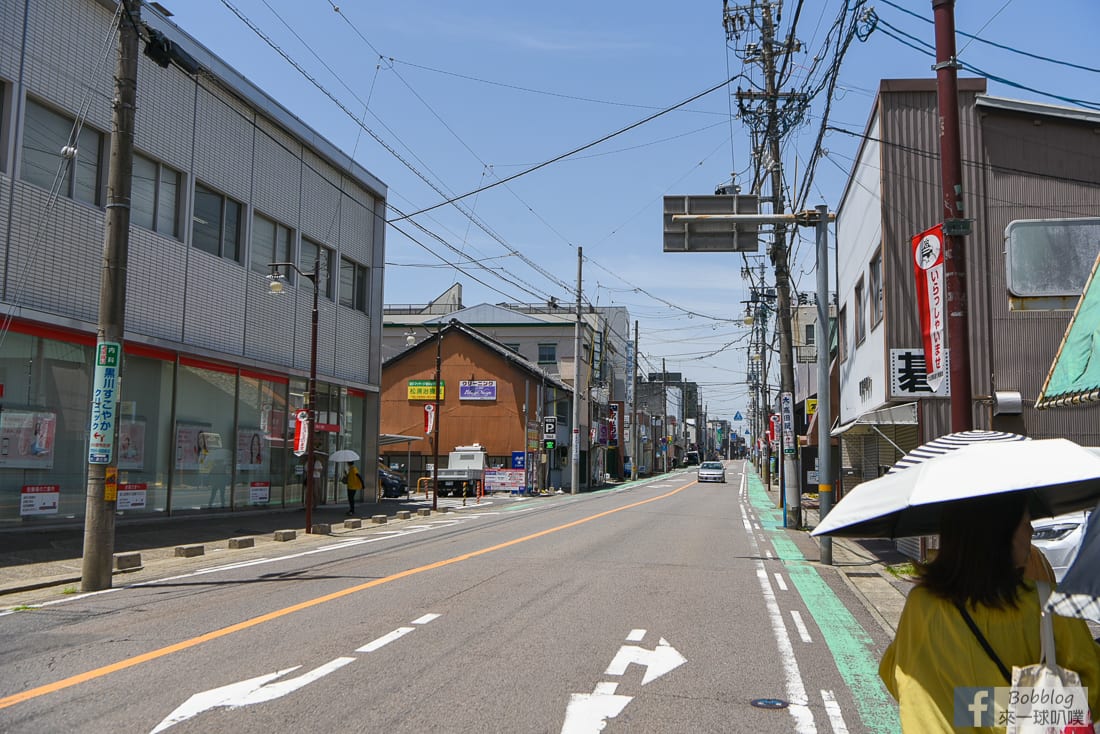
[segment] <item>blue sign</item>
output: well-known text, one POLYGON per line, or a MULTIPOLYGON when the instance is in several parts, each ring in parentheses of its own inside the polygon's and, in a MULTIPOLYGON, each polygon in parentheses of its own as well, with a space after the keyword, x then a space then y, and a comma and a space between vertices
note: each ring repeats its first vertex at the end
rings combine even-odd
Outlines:
POLYGON ((465 380, 460 382, 460 400, 471 400, 494 401, 497 399, 497 384, 495 380, 465 380))
POLYGON ((734 420, 739 422, 744 420, 741 411, 740 413, 739 411, 735 413, 734 420))
POLYGON ((511 468, 516 469, 524 469, 525 467, 526 453, 522 451, 513 451, 511 455, 511 468))

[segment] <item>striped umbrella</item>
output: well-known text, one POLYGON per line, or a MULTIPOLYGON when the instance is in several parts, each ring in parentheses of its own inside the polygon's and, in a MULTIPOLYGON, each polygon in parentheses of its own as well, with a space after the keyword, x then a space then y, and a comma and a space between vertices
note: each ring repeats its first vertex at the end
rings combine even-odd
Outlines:
POLYGON ((895 473, 921 463, 931 458, 943 455, 968 445, 992 442, 1030 440, 1030 438, 1019 434, 999 431, 969 430, 944 435, 920 446, 905 455, 887 470, 887 474, 895 473))

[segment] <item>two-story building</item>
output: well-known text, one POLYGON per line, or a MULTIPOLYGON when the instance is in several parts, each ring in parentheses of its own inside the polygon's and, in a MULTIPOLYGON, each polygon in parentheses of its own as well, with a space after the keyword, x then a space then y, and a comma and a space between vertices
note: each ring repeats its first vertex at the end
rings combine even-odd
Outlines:
MULTIPOLYGON (((378 179, 146 4, 141 19, 197 62, 198 74, 139 55, 125 296, 125 329, 114 405, 120 513, 130 515, 293 507, 302 504, 302 465, 291 446, 295 414, 305 408, 311 365, 318 375, 316 450, 352 448, 369 457, 377 452, 386 188, 378 179), (313 281, 283 266, 289 284, 281 298, 268 295, 272 261, 290 263, 304 273, 319 272, 315 359, 311 356, 313 281)), ((0 307, 4 311, 0 340, 0 526, 83 518, 89 459, 90 408, 104 249, 115 53, 104 54, 104 39, 118 38, 119 4, 94 0, 0 1, 0 307), (30 494, 53 495, 41 502, 30 494)), ((335 496, 332 467, 327 467, 327 492, 335 496)))

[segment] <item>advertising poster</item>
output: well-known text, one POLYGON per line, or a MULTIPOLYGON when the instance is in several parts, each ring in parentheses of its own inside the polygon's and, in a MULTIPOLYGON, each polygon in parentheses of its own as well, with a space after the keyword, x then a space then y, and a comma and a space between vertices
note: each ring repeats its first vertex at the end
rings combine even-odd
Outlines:
POLYGON ((4 410, 0 415, 0 467, 31 469, 53 469, 54 445, 56 426, 56 414, 52 412, 42 412, 11 410, 4 410))
POLYGON ((499 491, 518 492, 524 489, 525 471, 521 469, 487 469, 484 473, 485 492, 489 493, 499 491))
POLYGON ((119 439, 118 468, 124 470, 133 470, 140 471, 144 469, 145 440, 146 425, 144 421, 122 419, 119 424, 119 439))
POLYGON ((237 459, 236 468, 240 470, 251 471, 259 470, 265 467, 266 463, 267 449, 260 429, 240 429, 237 433, 236 455, 237 459))
POLYGON ((220 448, 220 444, 214 447, 210 446, 210 424, 177 424, 176 435, 176 468, 182 470, 191 470, 196 471, 202 469, 209 459, 211 450, 216 448, 220 448))
POLYGON ((125 483, 119 485, 117 493, 116 510, 137 510, 146 508, 147 483, 125 483))
POLYGON ((249 492, 249 502, 253 505, 269 503, 270 493, 270 483, 258 481, 250 483, 249 492))
POLYGON ((20 516, 50 515, 59 513, 60 493, 60 485, 25 485, 21 487, 20 500, 20 516))

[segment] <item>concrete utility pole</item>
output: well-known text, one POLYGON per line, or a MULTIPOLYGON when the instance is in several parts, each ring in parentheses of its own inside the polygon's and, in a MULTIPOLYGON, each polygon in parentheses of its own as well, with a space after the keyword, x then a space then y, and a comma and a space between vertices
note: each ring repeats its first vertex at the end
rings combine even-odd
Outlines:
POLYGON ((662 444, 664 445, 663 458, 663 471, 668 472, 668 454, 672 447, 671 435, 668 433, 669 425, 667 411, 667 381, 666 360, 662 357, 662 370, 661 374, 662 390, 662 444))
POLYGON ((640 459, 638 440, 637 406, 638 398, 638 323, 636 319, 634 327, 634 345, 632 381, 633 385, 632 396, 631 443, 632 458, 631 467, 631 480, 636 480, 638 475, 638 463, 640 459))
POLYGON ((973 428, 973 419, 969 348, 966 257, 964 236, 970 234, 970 222, 964 216, 958 103, 954 13, 955 0, 932 0, 935 27, 936 53, 937 96, 940 119, 941 176, 943 189, 944 267, 951 398, 951 432, 967 431, 973 428))
POLYGON ((89 432, 94 436, 98 431, 105 434, 99 442, 106 450, 94 458, 90 450, 87 484, 81 591, 88 592, 111 588, 117 493, 117 457, 114 446, 125 313, 133 147, 139 38, 140 0, 124 0, 119 19, 119 37, 105 221, 105 234, 98 314, 96 355, 96 378, 93 388, 93 422, 89 432))
POLYGON ((582 335, 582 282, 583 248, 578 246, 577 288, 576 293, 576 317, 574 347, 573 412, 572 441, 571 448, 571 494, 577 494, 579 490, 580 478, 580 424, 581 408, 580 403, 581 389, 582 335))
MULTIPOLYGON (((831 417, 829 364, 831 338, 830 338, 828 297, 829 291, 828 242, 828 207, 820 204, 817 208, 817 222, 816 226, 817 244, 816 284, 817 288, 817 334, 815 339, 817 346, 817 390, 818 402, 816 416, 818 435, 818 475, 819 517, 824 518, 831 510, 833 503, 832 465, 831 458, 831 417)), ((832 538, 823 536, 820 540, 820 561, 826 565, 832 565, 832 538)))

